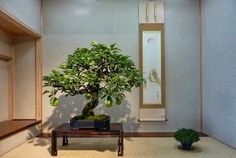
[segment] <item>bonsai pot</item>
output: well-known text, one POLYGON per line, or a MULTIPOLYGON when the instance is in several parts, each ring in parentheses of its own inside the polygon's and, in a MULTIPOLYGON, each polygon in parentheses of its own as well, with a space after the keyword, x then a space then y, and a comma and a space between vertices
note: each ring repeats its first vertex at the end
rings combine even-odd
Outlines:
POLYGON ((81 115, 77 115, 79 116, 76 116, 70 119, 70 127, 73 129, 108 129, 110 126, 110 116, 104 115, 99 115, 89 116, 85 118, 81 115))
POLYGON ((183 151, 184 150, 191 150, 192 148, 192 144, 181 143, 183 151))

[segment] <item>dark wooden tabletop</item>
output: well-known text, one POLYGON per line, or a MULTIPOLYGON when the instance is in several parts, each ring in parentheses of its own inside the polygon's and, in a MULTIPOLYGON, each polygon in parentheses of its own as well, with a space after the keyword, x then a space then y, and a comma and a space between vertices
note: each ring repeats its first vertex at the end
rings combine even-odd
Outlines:
POLYGON ((123 127, 122 123, 112 123, 110 124, 110 128, 106 129, 71 129, 70 125, 69 123, 65 123, 61 125, 60 126, 53 130, 53 132, 56 132, 58 134, 86 134, 91 135, 95 134, 93 135, 100 134, 98 135, 105 134, 110 134, 123 131, 123 127))

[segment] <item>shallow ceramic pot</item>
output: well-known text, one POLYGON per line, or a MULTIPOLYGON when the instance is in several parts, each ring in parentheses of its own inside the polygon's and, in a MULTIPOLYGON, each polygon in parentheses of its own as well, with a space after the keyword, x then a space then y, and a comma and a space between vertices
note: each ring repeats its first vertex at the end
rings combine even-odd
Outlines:
POLYGON ((110 118, 108 115, 106 119, 102 120, 90 120, 82 119, 78 119, 78 116, 76 116, 71 119, 70 120, 70 127, 73 129, 106 129, 110 127, 110 118))

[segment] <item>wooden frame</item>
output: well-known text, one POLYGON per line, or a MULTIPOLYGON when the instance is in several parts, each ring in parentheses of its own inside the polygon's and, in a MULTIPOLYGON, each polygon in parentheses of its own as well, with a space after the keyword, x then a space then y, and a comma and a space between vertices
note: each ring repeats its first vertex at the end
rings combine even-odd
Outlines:
POLYGON ((68 137, 100 137, 104 138, 109 137, 118 137, 118 144, 117 142, 118 148, 118 156, 123 156, 124 152, 124 143, 123 139, 124 137, 123 124, 121 123, 112 123, 110 124, 110 128, 106 129, 81 129, 75 130, 71 129, 70 125, 69 123, 65 123, 56 128, 57 129, 52 130, 51 135, 52 136, 51 141, 51 156, 57 156, 57 139, 58 137, 62 137, 62 144, 63 146, 68 145, 68 137))
POLYGON ((42 79, 41 81, 42 77, 42 39, 37 39, 36 42, 35 59, 35 87, 35 119, 38 120, 42 120, 42 79))
POLYGON ((8 63, 8 71, 7 69, 8 73, 8 93, 7 91, 8 95, 8 120, 12 120, 13 118, 13 63, 12 58, 4 55, 0 55, 0 60, 5 61, 8 63))
MULTIPOLYGON (((38 120, 42 120, 42 83, 41 79, 42 73, 42 43, 41 34, 38 33, 18 19, 10 13, 4 9, 0 9, 0 28, 2 34, 6 35, 9 40, 9 44, 12 44, 12 54, 13 58, 2 55, 0 55, 0 60, 8 61, 9 65, 9 74, 8 81, 9 79, 8 85, 9 89, 8 96, 8 118, 9 120, 13 120, 14 102, 14 96, 13 83, 14 75, 13 77, 14 67, 14 44, 18 42, 22 42, 30 40, 34 40, 35 42, 35 119, 38 120)), ((41 5, 41 9, 42 11, 42 7, 41 5)), ((41 18, 41 22, 42 24, 42 20, 41 18)), ((41 4, 42 6, 42 1, 41 4)))
POLYGON ((161 103, 159 104, 144 104, 144 101, 143 96, 144 98, 143 86, 141 86, 140 91, 140 108, 164 108, 165 106, 165 67, 164 69, 165 64, 165 60, 164 51, 165 51, 164 46, 164 24, 156 23, 143 23, 139 24, 139 58, 140 68, 143 74, 143 42, 142 44, 143 38, 143 32, 146 31, 160 31, 161 35, 161 42, 160 40, 161 46, 160 45, 161 49, 161 86, 160 88, 161 92, 161 99, 160 97, 161 103))

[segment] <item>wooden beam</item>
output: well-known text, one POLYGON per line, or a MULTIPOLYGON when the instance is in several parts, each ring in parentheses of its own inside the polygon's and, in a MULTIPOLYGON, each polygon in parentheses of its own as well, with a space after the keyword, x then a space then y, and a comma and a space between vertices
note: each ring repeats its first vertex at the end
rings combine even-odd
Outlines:
POLYGON ((13 118, 13 62, 12 60, 8 62, 8 120, 12 120, 13 118))
POLYGON ((36 120, 42 120, 42 39, 37 39, 36 42, 36 46, 35 55, 36 53, 35 60, 35 69, 36 73, 35 74, 36 90, 35 95, 36 93, 35 110, 35 115, 36 120))

